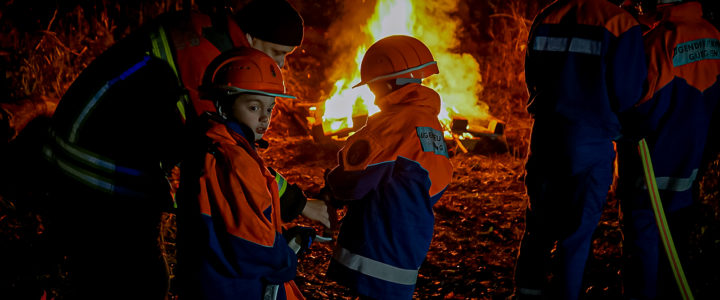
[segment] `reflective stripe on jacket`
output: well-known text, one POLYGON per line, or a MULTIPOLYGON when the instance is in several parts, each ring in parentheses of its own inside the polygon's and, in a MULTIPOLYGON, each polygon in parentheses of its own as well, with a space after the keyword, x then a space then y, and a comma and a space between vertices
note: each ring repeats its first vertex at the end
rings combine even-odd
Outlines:
MULTIPOLYGON (((184 122, 193 109, 186 104, 190 96, 192 103, 205 102, 212 106, 211 102, 198 99, 196 91, 205 68, 222 49, 215 46, 248 46, 245 36, 230 18, 226 24, 228 29, 215 28, 207 15, 196 13, 170 13, 145 25, 111 47, 92 62, 76 79, 62 98, 53 116, 51 127, 51 135, 44 145, 43 154, 53 167, 69 178, 106 193, 133 196, 167 193, 168 185, 164 174, 179 161, 185 137, 184 122)), ((201 105, 195 104, 195 111, 202 114, 201 105)))
POLYGON ((48 137, 43 147, 44 158, 64 177, 111 195, 150 198, 168 195, 168 185, 162 163, 169 165, 177 158, 183 123, 177 112, 177 101, 180 88, 173 72, 165 62, 139 51, 134 51, 133 46, 146 41, 136 35, 116 45, 95 61, 83 72, 64 95, 52 119, 48 137), (124 52, 124 56, 115 58, 114 54, 124 52))
POLYGON ((437 119, 440 106, 440 96, 433 90, 418 84, 410 84, 375 101, 382 111, 369 118, 366 126, 348 139, 339 156, 340 164, 328 176, 328 184, 337 198, 348 200, 348 212, 343 221, 337 247, 330 265, 329 277, 355 289, 361 294, 376 298, 411 298, 419 268, 428 250, 433 234, 434 217, 432 207, 438 200, 451 180, 452 166, 449 160, 441 126, 437 119))

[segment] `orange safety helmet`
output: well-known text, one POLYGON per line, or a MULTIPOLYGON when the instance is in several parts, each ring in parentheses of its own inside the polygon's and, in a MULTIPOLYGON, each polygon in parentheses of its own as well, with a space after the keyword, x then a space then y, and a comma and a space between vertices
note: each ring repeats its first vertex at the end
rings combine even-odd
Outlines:
POLYGON ((650 12, 655 12, 657 9, 668 6, 682 3, 691 1, 689 0, 626 0, 622 2, 621 7, 628 9, 635 14, 642 15, 649 11, 650 12))
POLYGON ((402 35, 393 35, 382 39, 376 42, 368 49, 363 58, 361 65, 361 82, 352 87, 353 88, 376 81, 406 78, 417 80, 428 77, 439 72, 437 64, 427 46, 419 40, 413 37, 402 35))
POLYGON ((286 94, 282 72, 273 59, 261 51, 251 48, 237 48, 225 52, 217 56, 208 66, 204 74, 202 84, 199 88, 201 98, 215 101, 217 106, 217 101, 224 97, 238 94, 247 93, 295 99, 296 97, 286 94))

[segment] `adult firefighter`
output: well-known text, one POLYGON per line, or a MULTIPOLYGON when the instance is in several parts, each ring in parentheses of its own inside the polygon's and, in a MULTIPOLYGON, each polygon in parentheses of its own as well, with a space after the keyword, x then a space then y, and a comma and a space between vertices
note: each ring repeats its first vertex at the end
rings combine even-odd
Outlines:
POLYGON ((640 99, 643 82, 647 74, 640 27, 630 14, 606 0, 565 0, 554 2, 542 11, 534 21, 528 43, 525 65, 527 86, 530 94, 528 109, 534 120, 525 180, 529 203, 526 213, 526 225, 515 269, 516 296, 520 298, 545 297, 549 299, 575 299, 579 297, 585 265, 590 249, 592 235, 597 226, 612 181, 613 163, 615 156, 613 142, 622 134, 618 114, 630 108, 640 99))
POLYGON ((339 153, 339 165, 327 175, 326 184, 335 198, 348 206, 347 213, 342 222, 337 246, 328 270, 329 277, 350 288, 359 295, 379 299, 410 299, 413 293, 419 268, 427 253, 433 234, 434 217, 432 207, 439 199, 451 180, 452 170, 443 136, 443 130, 437 118, 441 102, 439 95, 433 90, 420 84, 422 79, 439 72, 431 53, 421 41, 409 36, 390 36, 378 41, 367 50, 361 65, 361 81, 357 86, 367 84, 376 97, 375 103, 381 110, 368 119, 366 126, 350 137, 339 153))
POLYGON ((55 113, 43 153, 50 166, 51 193, 60 231, 66 234, 64 244, 68 246, 72 289, 78 298, 162 299, 166 295, 167 277, 156 242, 161 211, 171 202, 166 173, 177 164, 185 145, 185 125, 193 123, 198 114, 215 109, 211 103, 199 100, 197 90, 206 66, 221 52, 234 47, 252 47, 268 53, 279 65, 283 64, 284 56, 302 42, 303 20, 292 6, 284 0, 258 0, 248 4, 235 14, 229 14, 219 7, 215 13, 184 12, 165 15, 141 28, 109 49, 92 62, 77 78, 62 98, 55 113))
MULTIPOLYGON (((632 124, 633 137, 646 137, 660 195, 676 248, 682 260, 687 249, 687 241, 693 221, 692 206, 695 202, 693 188, 696 184, 707 140, 713 112, 720 101, 720 32, 702 17, 702 7, 698 1, 656 0, 642 2, 646 14, 657 14, 660 20, 655 27, 644 36, 645 49, 648 60, 648 88, 627 124, 632 124)), ((642 179, 643 173, 637 149, 637 141, 633 140, 619 149, 621 171, 620 178, 621 182, 620 195, 623 211, 624 232, 627 261, 624 274, 625 294, 634 299, 681 298, 667 258, 662 248, 660 234, 655 219, 647 189, 642 179)))
POLYGON ((296 256, 283 237, 278 184, 256 151, 255 141, 260 140, 268 127, 276 98, 295 98, 286 94, 281 71, 272 59, 260 51, 248 47, 224 53, 211 62, 205 74, 201 91, 201 96, 216 105, 218 113, 209 114, 210 118, 204 120, 201 141, 192 144, 196 150, 183 162, 182 179, 178 195, 179 208, 178 223, 178 262, 181 297, 191 299, 303 299, 294 282, 297 262, 296 256))

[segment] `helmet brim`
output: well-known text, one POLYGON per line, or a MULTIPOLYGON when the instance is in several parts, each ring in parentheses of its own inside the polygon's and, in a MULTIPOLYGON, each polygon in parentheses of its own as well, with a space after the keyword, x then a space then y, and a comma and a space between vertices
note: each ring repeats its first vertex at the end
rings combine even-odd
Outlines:
POLYGON ((268 92, 264 91, 258 90, 243 89, 231 86, 226 86, 222 88, 229 92, 228 93, 227 95, 233 95, 247 93, 254 94, 267 95, 265 96, 277 97, 293 99, 298 99, 294 96, 285 94, 268 92))
POLYGON ((430 61, 430 62, 414 67, 409 68, 401 71, 380 76, 371 79, 366 81, 362 81, 351 88, 355 88, 367 84, 377 81, 396 78, 404 74, 413 72, 427 67, 438 63, 435 61, 430 61))

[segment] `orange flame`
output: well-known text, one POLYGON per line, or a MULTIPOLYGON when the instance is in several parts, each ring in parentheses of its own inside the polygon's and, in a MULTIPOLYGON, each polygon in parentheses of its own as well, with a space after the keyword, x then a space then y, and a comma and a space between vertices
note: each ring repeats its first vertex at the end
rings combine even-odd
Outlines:
POLYGON ((476 98, 482 89, 479 65, 473 57, 466 53, 456 53, 452 50, 459 48, 460 43, 455 34, 459 27, 460 20, 454 19, 449 15, 457 9, 457 0, 426 1, 400 0, 378 0, 373 14, 362 29, 363 36, 351 35, 352 41, 358 44, 353 60, 340 61, 328 78, 335 82, 334 88, 324 106, 324 113, 322 117, 322 124, 324 132, 329 135, 343 129, 353 128, 353 116, 374 114, 380 109, 373 104, 374 96, 366 85, 353 89, 352 85, 360 81, 360 65, 367 48, 376 41, 385 37, 398 34, 413 36, 424 42, 429 48, 438 64, 440 73, 423 80, 423 84, 436 90, 442 97, 442 106, 439 118, 447 129, 453 117, 461 116, 471 122, 488 119, 488 106, 476 98))

